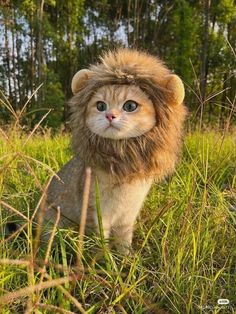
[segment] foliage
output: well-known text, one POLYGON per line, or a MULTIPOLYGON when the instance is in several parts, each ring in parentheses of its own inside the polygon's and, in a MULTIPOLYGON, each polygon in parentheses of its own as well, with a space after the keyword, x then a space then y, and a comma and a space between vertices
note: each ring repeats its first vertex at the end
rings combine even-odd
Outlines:
MULTIPOLYGON (((8 2, 0 8, 1 51, 0 86, 7 95, 17 111, 22 107, 27 99, 42 82, 44 86, 33 99, 32 107, 38 112, 35 117, 29 116, 30 124, 38 122, 44 114, 43 108, 54 108, 54 119, 48 120, 48 125, 54 127, 59 126, 61 122, 66 120, 68 116, 67 100, 71 96, 70 83, 74 73, 78 70, 97 60, 98 56, 103 50, 113 48, 122 45, 146 50, 164 59, 168 66, 181 76, 186 84, 187 92, 186 101, 193 112, 198 112, 198 102, 192 90, 197 90, 200 81, 200 97, 203 102, 213 94, 218 94, 203 110, 207 114, 206 118, 211 121, 217 117, 221 125, 224 123, 235 97, 236 83, 234 68, 234 55, 236 39, 236 9, 234 0, 202 1, 188 1, 184 0, 168 1, 150 0, 146 1, 126 0, 97 0, 93 1, 79 0, 62 1, 58 0, 25 0, 8 2)), ((1 107, 0 116, 4 121, 8 121, 8 117, 1 107)))

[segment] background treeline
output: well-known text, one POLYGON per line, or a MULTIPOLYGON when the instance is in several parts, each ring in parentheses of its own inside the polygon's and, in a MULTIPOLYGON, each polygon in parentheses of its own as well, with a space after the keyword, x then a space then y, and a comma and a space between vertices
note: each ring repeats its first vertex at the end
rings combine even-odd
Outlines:
MULTIPOLYGON (((120 46, 124 46, 140 48, 164 59, 168 66, 181 76, 186 85, 187 93, 186 102, 195 116, 207 123, 212 122, 217 123, 223 128, 234 107, 236 87, 235 51, 236 47, 236 5, 234 0, 209 0, 195 1, 178 0, 174 1, 162 0, 86 0, 25 0, 21 1, 1 1, 0 16, 0 87, 16 111, 20 112, 26 102, 40 84, 44 85, 33 95, 23 119, 31 126, 38 122, 52 107, 52 111, 48 116, 45 123, 51 127, 56 127, 65 122, 68 115, 68 110, 66 102, 71 95, 70 83, 74 73, 79 69, 87 66, 96 60, 102 50, 120 46)), ((0 123, 9 123, 11 118, 6 107, 0 106, 0 123)))

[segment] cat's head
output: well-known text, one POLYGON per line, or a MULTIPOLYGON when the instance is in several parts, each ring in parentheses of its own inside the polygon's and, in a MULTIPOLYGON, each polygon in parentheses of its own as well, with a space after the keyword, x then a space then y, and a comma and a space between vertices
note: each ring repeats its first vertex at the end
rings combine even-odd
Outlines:
POLYGON ((72 80, 72 89, 74 96, 70 102, 71 112, 72 146, 75 152, 87 163, 99 165, 120 177, 132 176, 137 174, 145 176, 151 173, 160 177, 173 171, 180 146, 182 125, 186 114, 186 110, 183 104, 184 94, 184 87, 180 78, 174 74, 156 57, 131 49, 118 49, 104 54, 99 63, 77 72, 72 80))
POLYGON ((84 69, 77 72, 72 80, 72 90, 75 95, 80 94, 82 99, 85 91, 88 94, 87 103, 81 105, 86 107, 85 120, 85 124, 91 132, 105 138, 116 139, 124 139, 136 137, 145 134, 153 128, 160 119, 159 112, 164 102, 167 102, 166 106, 174 106, 182 104, 184 96, 184 88, 182 82, 178 76, 170 73, 160 60, 149 55, 135 51, 126 49, 120 49, 115 54, 110 52, 101 59, 102 63, 90 67, 90 69, 84 69))

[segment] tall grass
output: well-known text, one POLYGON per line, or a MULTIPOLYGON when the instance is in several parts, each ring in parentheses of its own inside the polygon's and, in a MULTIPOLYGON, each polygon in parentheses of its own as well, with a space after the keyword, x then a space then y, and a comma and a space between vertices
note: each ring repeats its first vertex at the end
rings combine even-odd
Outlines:
MULTIPOLYGON (((100 220, 100 237, 85 237, 83 230, 68 230, 58 229, 56 223, 47 247, 38 246, 37 239, 39 229, 34 219, 47 182, 72 156, 69 146, 69 135, 63 134, 51 135, 49 131, 39 130, 40 123, 30 132, 25 132, 20 124, 27 103, 18 114, 14 110, 5 98, 4 105, 12 115, 14 122, 11 128, 0 129, 0 313, 182 313, 234 313, 236 309, 236 188, 236 135, 230 133, 230 123, 236 103, 231 104, 228 121, 223 132, 211 131, 189 133, 185 139, 182 159, 173 176, 164 182, 154 185, 146 201, 136 225, 132 254, 124 256, 115 251, 109 251, 103 237, 102 225, 100 220), (18 229, 11 232, 6 228, 6 222, 14 222, 18 224, 18 229), (59 233, 57 244, 53 249, 51 244, 55 232, 59 233), (229 299, 229 305, 218 305, 217 299, 229 299)), ((97 203, 98 217, 101 212, 99 201, 99 187, 97 186, 97 203)))
POLYGON ((42 247, 35 254, 33 246, 34 237, 32 216, 43 192, 47 181, 72 155, 69 149, 69 136, 61 134, 53 137, 48 133, 27 135, 16 129, 4 131, 0 138, 0 191, 1 203, 0 222, 1 226, 0 253, 0 299, 1 313, 172 313, 234 313, 236 309, 236 195, 235 191, 236 139, 234 135, 212 132, 190 134, 186 137, 182 159, 173 177, 153 186, 136 225, 132 254, 124 257, 117 252, 106 252, 106 260, 98 253, 97 247, 103 249, 104 243, 95 237, 85 238, 83 242, 82 269, 75 263, 79 242, 78 230, 60 230, 58 244, 52 251, 42 247), (7 221, 15 221, 25 226, 21 232, 17 231, 13 234, 6 234, 5 226, 7 221), (217 305, 217 299, 226 298, 230 301, 229 305, 217 305))

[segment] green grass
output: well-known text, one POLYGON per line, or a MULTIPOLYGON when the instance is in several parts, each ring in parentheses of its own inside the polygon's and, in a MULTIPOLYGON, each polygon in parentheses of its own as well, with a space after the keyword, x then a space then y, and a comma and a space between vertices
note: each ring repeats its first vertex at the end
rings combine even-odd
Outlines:
MULTIPOLYGON (((8 293, 28 286, 32 288, 30 295, 24 289, 22 296, 19 292, 15 299, 6 301, 1 307, 1 313, 20 313, 24 312, 47 313, 79 313, 84 310, 91 313, 234 313, 236 309, 236 196, 235 188, 236 182, 235 170, 236 162, 236 138, 229 134, 223 136, 216 132, 194 133, 187 136, 185 141, 182 159, 174 175, 164 182, 156 184, 152 189, 137 222, 134 237, 132 255, 125 257, 115 252, 108 252, 105 261, 96 248, 104 246, 98 238, 86 238, 82 260, 84 270, 79 274, 74 262, 77 253, 78 233, 71 230, 60 230, 59 243, 49 257, 45 278, 41 277, 46 251, 42 247, 37 256, 33 256, 33 248, 32 223, 26 221, 2 204, 0 215, 1 234, 0 245, 0 297, 8 293), (22 235, 17 234, 9 240, 4 239, 4 225, 7 220, 25 222, 26 226, 22 235), (67 277, 73 273, 71 282, 62 283, 56 282, 54 286, 33 292, 33 286, 42 281, 47 283, 62 277, 67 277), (230 300, 229 306, 217 306, 218 298, 226 298, 230 300), (21 265, 13 265, 18 262, 23 261, 21 265), (53 305, 61 309, 52 308, 53 305)), ((41 135, 34 135, 25 143, 27 137, 20 132, 7 132, 8 139, 0 136, 0 196, 1 200, 30 218, 39 200, 44 187, 49 177, 71 158, 72 154, 69 148, 69 136, 61 134, 52 138, 49 134, 41 135)))

